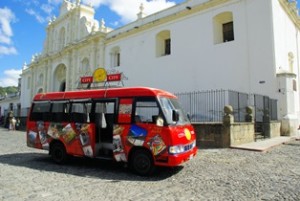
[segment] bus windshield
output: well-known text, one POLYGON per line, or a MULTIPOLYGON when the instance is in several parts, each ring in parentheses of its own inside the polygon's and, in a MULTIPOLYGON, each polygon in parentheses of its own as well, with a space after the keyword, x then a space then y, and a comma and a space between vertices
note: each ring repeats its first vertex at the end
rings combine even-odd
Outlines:
POLYGON ((163 112, 167 122, 167 124, 172 125, 181 125, 190 124, 190 122, 187 115, 180 105, 177 99, 172 98, 160 97, 159 100, 163 112), (172 115, 174 110, 178 112, 179 116, 179 120, 176 122, 173 121, 173 119, 172 115))

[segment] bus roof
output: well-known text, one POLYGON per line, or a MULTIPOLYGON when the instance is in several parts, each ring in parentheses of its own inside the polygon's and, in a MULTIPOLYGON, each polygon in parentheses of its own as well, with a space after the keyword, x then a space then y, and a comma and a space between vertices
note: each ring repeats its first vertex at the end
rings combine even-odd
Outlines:
POLYGON ((85 99, 93 98, 97 99, 98 98, 106 98, 125 97, 129 97, 150 96, 164 96, 168 97, 175 98, 176 96, 166 91, 158 89, 145 87, 126 87, 122 88, 112 88, 102 89, 86 90, 72 91, 60 92, 56 92, 42 93, 35 95, 33 101, 59 100, 85 99))

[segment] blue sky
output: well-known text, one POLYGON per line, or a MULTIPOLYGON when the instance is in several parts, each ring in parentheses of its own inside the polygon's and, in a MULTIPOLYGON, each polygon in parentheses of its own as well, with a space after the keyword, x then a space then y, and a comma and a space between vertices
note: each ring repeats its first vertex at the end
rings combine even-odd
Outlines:
MULTIPOLYGON (((0 0, 0 87, 13 86, 17 86, 18 78, 25 61, 28 65, 31 61, 32 55, 42 52, 44 41, 46 37, 46 28, 49 21, 53 16, 59 17, 59 9, 63 0, 0 0)), ((144 5, 144 11, 149 14, 185 1, 183 0, 81 0, 81 4, 92 4, 96 11, 95 18, 99 21, 103 18, 106 24, 105 25, 112 28, 116 28, 126 24, 136 19, 136 15, 139 11, 139 7, 142 2, 144 5)), ((76 2, 76 0, 67 0, 72 2, 76 2)))
MULTIPOLYGON (((49 20, 54 16, 58 17, 60 6, 63 0, 0 0, 0 87, 13 86, 17 86, 18 77, 25 62, 29 65, 32 55, 39 53, 41 53, 46 35, 46 28, 49 20)), ((152 13, 185 1, 186 0, 81 0, 81 3, 86 4, 92 3, 96 11, 95 18, 99 21, 103 18, 107 27, 115 28, 122 26, 136 19, 136 15, 139 11, 139 6, 142 2, 144 5, 145 13, 150 14, 152 13)), ((67 0, 74 2, 77 0, 67 0)))

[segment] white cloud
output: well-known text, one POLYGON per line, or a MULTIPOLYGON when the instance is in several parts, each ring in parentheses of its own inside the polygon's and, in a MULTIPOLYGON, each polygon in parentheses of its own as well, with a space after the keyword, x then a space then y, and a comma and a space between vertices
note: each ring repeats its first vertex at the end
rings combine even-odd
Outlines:
POLYGON ((61 4, 63 0, 48 0, 48 4, 56 5, 60 5, 61 4))
POLYGON ((52 14, 52 13, 54 9, 55 8, 51 5, 47 4, 42 4, 41 7, 42 10, 49 15, 52 14))
MULTIPOLYGON (((102 6, 106 6, 110 8, 111 11, 115 13, 120 17, 120 21, 116 24, 125 24, 133 21, 137 19, 137 15, 140 11, 139 8, 142 2, 144 6, 144 13, 149 15, 167 8, 175 5, 176 3, 172 1, 164 0, 81 0, 82 4, 91 5, 96 9, 102 6)), ((35 1, 31 2, 27 7, 26 12, 31 15, 34 16, 39 23, 44 23, 52 17, 55 9, 61 6, 63 0, 48 0, 47 3, 42 4, 38 2, 34 3, 35 1)), ((110 22, 110 24, 115 23, 117 22, 110 22)), ((75 3, 76 0, 71 1, 75 3)), ((110 19, 105 19, 108 21, 110 19)))
POLYGON ((124 24, 131 22, 137 19, 137 15, 140 11, 139 7, 140 7, 141 3, 143 3, 144 9, 144 13, 148 15, 149 15, 167 8, 175 5, 175 2, 164 0, 83 0, 84 3, 87 4, 91 3, 96 9, 100 6, 105 5, 109 7, 112 11, 119 15, 121 19, 120 21, 124 24))
POLYGON ((111 1, 109 0, 83 0, 83 3, 88 5, 90 4, 95 8, 97 8, 101 6, 102 5, 106 5, 111 1))
POLYGON ((0 78, 0 86, 2 87, 13 86, 17 86, 18 84, 18 78, 19 78, 22 71, 22 70, 11 69, 9 70, 4 71, 5 78, 0 78))
POLYGON ((46 20, 46 18, 45 18, 36 11, 32 9, 26 9, 25 11, 30 15, 34 16, 39 23, 44 23, 46 20))
MULTIPOLYGON (((3 37, 6 37, 8 38, 14 35, 13 34, 10 24, 10 23, 14 21, 15 19, 14 13, 9 9, 7 8, 0 8, 0 33, 3 39, 3 37)), ((5 40, 5 43, 9 44, 10 42, 10 40, 5 40)), ((1 42, 3 43, 3 41, 0 41, 1 42)))
POLYGON ((13 35, 13 32, 10 24, 16 21, 16 18, 14 14, 10 9, 6 8, 0 8, 0 56, 3 55, 17 54, 17 52, 15 48, 12 44, 12 40, 11 39, 13 35))
POLYGON ((0 45, 0 55, 13 55, 17 54, 17 51, 15 47, 11 46, 7 47, 7 46, 0 45))
POLYGON ((62 1, 63 0, 48 0, 47 2, 43 3, 37 0, 32 0, 34 1, 28 1, 24 2, 25 8, 26 6, 25 12, 34 17, 38 22, 42 24, 45 23, 54 16, 54 11, 61 5, 62 1))

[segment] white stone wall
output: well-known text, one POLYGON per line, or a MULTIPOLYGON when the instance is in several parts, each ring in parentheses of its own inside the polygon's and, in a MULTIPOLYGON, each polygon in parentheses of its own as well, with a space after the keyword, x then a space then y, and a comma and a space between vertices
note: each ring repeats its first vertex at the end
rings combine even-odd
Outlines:
MULTIPOLYGON (((14 97, 12 98, 7 98, 3 100, 1 100, 1 107, 0 116, 4 116, 6 114, 3 112, 8 111, 10 111, 10 107, 11 103, 13 105, 13 109, 16 110, 18 106, 19 103, 20 105, 20 99, 18 97, 14 97)), ((17 115, 16 113, 15 115, 17 115)))
POLYGON ((273 1, 273 10, 274 16, 273 20, 274 28, 274 48, 275 66, 278 73, 286 72, 287 73, 291 73, 295 75, 291 80, 290 78, 286 84, 283 80, 278 80, 276 93, 278 98, 282 104, 279 107, 279 111, 283 111, 281 114, 280 119, 287 115, 292 116, 298 119, 298 125, 300 116, 299 111, 299 71, 299 51, 300 33, 293 20, 292 21, 291 13, 286 13, 282 8, 282 4, 278 1, 273 1), (295 104, 287 104, 292 101, 295 104), (293 89, 293 83, 296 86, 293 89))
POLYGON ((117 46, 121 49, 121 62, 120 71, 124 71, 128 78, 127 85, 143 85, 163 88, 175 92, 226 88, 251 93, 255 92, 270 95, 275 95, 269 92, 274 90, 274 64, 272 48, 272 27, 266 27, 266 24, 271 24, 270 1, 258 1, 233 1, 224 5, 210 8, 201 12, 159 25, 133 35, 109 42, 106 48, 105 66, 110 66, 110 49, 117 46), (214 41, 213 17, 224 12, 231 12, 233 16, 235 40, 230 42, 215 44, 214 41), (155 53, 156 47, 156 34, 164 30, 169 30, 171 34, 171 55, 160 57, 156 57, 155 53), (266 85, 263 89, 258 81, 265 81, 266 85))

